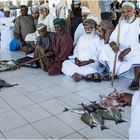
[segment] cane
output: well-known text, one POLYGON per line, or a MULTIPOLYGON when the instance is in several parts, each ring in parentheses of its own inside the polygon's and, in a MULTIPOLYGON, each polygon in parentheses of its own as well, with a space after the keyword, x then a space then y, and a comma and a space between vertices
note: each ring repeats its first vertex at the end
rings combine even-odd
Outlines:
MULTIPOLYGON (((111 84, 113 88, 114 80, 115 72, 117 59, 117 54, 119 53, 115 52, 114 60, 113 67, 112 75, 111 84)), ((119 46, 119 41, 120 33, 121 23, 121 19, 123 18, 120 17, 118 25, 118 30, 117 39, 117 43, 116 41, 118 48, 119 46)))
POLYGON ((17 68, 19 68, 23 65, 29 64, 38 60, 47 56, 45 55, 38 57, 28 61, 20 64, 16 65, 17 68))

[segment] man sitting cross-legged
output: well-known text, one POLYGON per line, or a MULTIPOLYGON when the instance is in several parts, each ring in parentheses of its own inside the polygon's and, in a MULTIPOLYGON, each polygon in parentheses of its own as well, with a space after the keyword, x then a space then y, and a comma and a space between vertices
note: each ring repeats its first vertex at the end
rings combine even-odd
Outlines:
POLYGON ((74 50, 74 54, 71 56, 69 56, 69 60, 64 61, 62 68, 62 72, 67 75, 72 76, 75 81, 77 82, 83 79, 83 78, 87 80, 92 80, 96 82, 101 82, 101 78, 99 72, 99 68, 98 57, 101 49, 102 43, 104 44, 104 40, 99 38, 99 36, 97 36, 95 32, 97 25, 95 21, 91 19, 87 19, 83 22, 85 33, 85 34, 81 36, 74 50))

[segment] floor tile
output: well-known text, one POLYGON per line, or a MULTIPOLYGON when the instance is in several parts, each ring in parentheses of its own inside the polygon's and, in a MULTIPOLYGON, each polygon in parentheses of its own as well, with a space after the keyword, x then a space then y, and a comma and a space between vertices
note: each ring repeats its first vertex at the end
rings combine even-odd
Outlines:
POLYGON ((51 114, 50 114, 39 106, 40 105, 35 104, 35 105, 28 106, 18 109, 17 110, 18 113, 22 116, 24 117, 22 118, 26 118, 24 119, 31 123, 32 122, 47 118, 51 116, 51 114))
POLYGON ((3 132, 16 128, 22 126, 26 125, 27 123, 24 119, 15 112, 13 111, 9 111, 11 112, 2 113, 0 116, 0 130, 3 132))
POLYGON ((63 112, 61 111, 63 111, 65 107, 70 107, 64 103, 56 98, 53 99, 39 104, 43 107, 43 108, 54 115, 61 113, 63 112))
POLYGON ((1 97, 5 99, 11 98, 16 96, 21 95, 19 91, 18 91, 13 87, 9 88, 2 88, 0 94, 1 97))
POLYGON ((25 94, 25 95, 35 102, 37 103, 46 101, 52 99, 53 98, 55 98, 46 92, 42 90, 36 90, 38 91, 31 92, 27 94, 25 94))
POLYGON ((0 113, 9 112, 7 111, 13 110, 4 100, 0 98, 0 113))
POLYGON ((80 116, 82 115, 71 112, 65 112, 56 116, 58 118, 62 121, 66 123, 66 124, 72 128, 77 131, 87 126, 86 125, 86 124, 83 123, 80 118, 82 117, 80 116))
POLYGON ((57 139, 65 136, 70 134, 74 132, 74 130, 73 130, 63 123, 57 119, 53 117, 54 118, 49 118, 45 120, 40 121, 32 124, 35 128, 37 128, 40 132, 41 133, 47 138, 52 139, 57 139))
POLYGON ((30 125, 26 125, 26 126, 21 127, 7 132, 3 134, 5 135, 7 139, 44 139, 42 135, 30 125))
POLYGON ((76 132, 74 133, 62 138, 63 139, 85 139, 82 135, 76 132))
POLYGON ((88 139, 109 139, 107 140, 112 139, 126 139, 126 137, 122 136, 122 135, 115 132, 110 129, 101 131, 99 127, 96 127, 92 129, 88 127, 87 127, 79 131, 78 132, 82 135, 83 135, 88 139))
POLYGON ((6 100, 13 108, 18 109, 16 108, 21 108, 21 107, 34 104, 35 103, 23 95, 18 95, 20 96, 16 96, 11 98, 6 99, 6 100))
POLYGON ((70 91, 66 89, 59 86, 53 86, 55 87, 51 87, 46 90, 47 89, 43 89, 43 91, 45 91, 51 95, 55 97, 63 96, 66 95, 70 94, 70 91))
POLYGON ((64 102, 64 103, 74 107, 76 107, 80 104, 83 103, 87 104, 85 103, 89 103, 89 101, 84 98, 79 96, 80 95, 73 94, 71 94, 66 96, 60 97, 58 98, 64 102))

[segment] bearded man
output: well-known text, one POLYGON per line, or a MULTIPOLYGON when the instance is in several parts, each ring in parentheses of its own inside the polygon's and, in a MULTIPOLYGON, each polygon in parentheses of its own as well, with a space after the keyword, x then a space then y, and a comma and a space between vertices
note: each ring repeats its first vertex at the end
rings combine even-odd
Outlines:
POLYGON ((110 45, 106 45, 102 51, 99 59, 105 62, 109 67, 111 75, 112 75, 115 51, 117 53, 118 57, 116 65, 115 73, 118 77, 119 76, 130 70, 131 67, 135 68, 134 69, 134 78, 132 82, 129 86, 129 89, 133 90, 137 90, 139 89, 140 69, 140 63, 139 59, 140 53, 140 44, 139 40, 140 28, 140 19, 136 17, 136 13, 134 4, 130 2, 124 2, 122 5, 122 12, 123 18, 120 22, 118 26, 116 28, 112 33, 110 39, 110 45), (117 42, 118 39, 118 44, 117 42))
POLYGON ((69 60, 64 61, 62 69, 62 72, 66 75, 72 76, 74 80, 74 81, 78 82, 83 79, 90 80, 92 80, 96 82, 101 82, 101 78, 99 72, 100 67, 99 69, 98 57, 101 50, 99 42, 104 44, 104 40, 100 39, 98 35, 96 35, 95 30, 97 26, 96 22, 94 20, 90 19, 86 19, 83 23, 85 32, 79 39, 79 40, 74 50, 74 52, 72 56, 69 56, 69 60))
POLYGON ((40 15, 38 20, 38 24, 42 23, 46 25, 47 26, 47 30, 51 32, 55 32, 54 25, 53 24, 53 20, 56 18, 50 13, 49 8, 49 4, 47 3, 43 4, 40 6, 40 15))

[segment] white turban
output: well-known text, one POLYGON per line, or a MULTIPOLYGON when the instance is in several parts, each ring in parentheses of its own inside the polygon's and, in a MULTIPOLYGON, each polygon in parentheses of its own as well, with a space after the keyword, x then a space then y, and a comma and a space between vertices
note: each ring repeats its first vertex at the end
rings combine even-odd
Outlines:
POLYGON ((89 14, 87 17, 87 19, 91 19, 95 21, 96 21, 96 22, 99 26, 100 22, 100 21, 97 15, 93 13, 89 14))
POLYGON ((4 10, 4 12, 10 11, 11 10, 7 7, 5 7, 4 10))
POLYGON ((124 6, 129 6, 133 8, 134 9, 135 9, 135 5, 131 2, 125 2, 122 4, 122 8, 124 6))
POLYGON ((45 8, 49 10, 49 4, 47 3, 43 4, 40 6, 43 8, 45 8))
POLYGON ((90 13, 90 9, 85 6, 83 6, 82 8, 81 6, 82 12, 83 13, 85 13, 89 14, 90 13))

